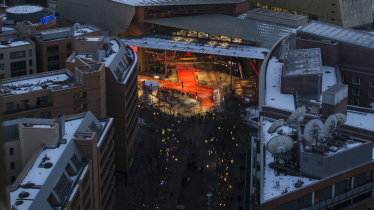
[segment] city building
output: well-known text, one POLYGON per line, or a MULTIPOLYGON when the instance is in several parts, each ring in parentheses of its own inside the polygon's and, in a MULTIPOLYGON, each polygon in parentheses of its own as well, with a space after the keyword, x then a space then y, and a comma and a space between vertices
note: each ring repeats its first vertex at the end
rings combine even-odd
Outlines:
POLYGON ((138 114, 137 77, 136 67, 137 61, 137 57, 135 52, 129 47, 124 45, 122 41, 117 37, 108 38, 107 33, 102 33, 105 35, 98 37, 93 36, 77 37, 74 42, 75 50, 67 60, 66 63, 68 69, 71 69, 73 66, 90 64, 100 62, 105 64, 105 80, 101 81, 106 89, 106 105, 107 115, 115 118, 113 126, 116 131, 114 138, 117 146, 114 150, 117 154, 115 162, 117 171, 123 172, 127 175, 129 165, 134 156, 138 141, 138 125, 137 118, 138 114))
POLYGON ((57 70, 66 68, 65 61, 70 56, 74 49, 74 41, 77 36, 100 36, 102 33, 101 29, 91 25, 83 25, 75 24, 74 27, 61 28, 49 30, 45 30, 39 33, 35 38, 36 48, 36 52, 38 53, 37 60, 38 68, 38 73, 57 70))
POLYGON ((319 127, 312 120, 305 124, 283 124, 273 119, 261 116, 259 122, 259 138, 252 138, 252 145, 257 145, 248 151, 246 191, 248 192, 245 202, 245 209, 258 207, 259 209, 296 210, 303 209, 307 210, 318 209, 370 209, 374 200, 373 193, 373 171, 374 167, 373 148, 373 142, 344 135, 335 132, 323 137, 324 132, 318 131, 319 127), (317 131, 316 135, 308 131, 317 131), (257 205, 252 201, 257 200, 257 205))
MULTIPOLYGON (((46 30, 56 28, 56 21, 55 12, 53 9, 45 8, 41 6, 35 5, 16 5, 18 6, 13 6, 5 8, 5 15, 1 17, 3 30, 4 32, 4 29, 9 30, 16 27, 18 22, 22 22, 26 21, 29 22, 28 29, 33 28, 29 31, 33 33, 36 31, 46 30)), ((27 35, 33 35, 32 33, 27 35)), ((9 6, 11 5, 6 4, 9 6)))
POLYGON ((116 159, 116 170, 122 172, 127 173, 128 165, 133 157, 137 144, 138 137, 137 108, 137 82, 136 67, 137 57, 134 51, 130 48, 125 46, 118 37, 109 38, 105 32, 104 36, 94 37, 76 37, 74 43, 77 51, 73 51, 66 63, 68 69, 42 73, 21 77, 3 80, 1 86, 3 109, 3 117, 4 121, 23 118, 54 118, 57 114, 62 113, 69 115, 90 111, 98 118, 102 118, 109 116, 116 118, 113 125, 118 131, 114 138, 116 139, 116 147, 115 151, 119 155, 116 159))
POLYGON ((36 46, 34 42, 29 38, 15 39, 13 35, 7 36, 0 36, 1 41, 0 46, 0 78, 2 79, 27 75, 30 75, 36 73, 37 67, 36 50, 36 46))
POLYGON ((357 88, 361 88, 368 92, 372 89, 370 85, 372 62, 369 58, 373 51, 371 41, 374 37, 371 31, 357 30, 321 22, 313 21, 308 24, 299 28, 295 34, 290 34, 282 38, 274 45, 265 59, 259 74, 259 138, 252 141, 257 146, 248 152, 246 193, 251 199, 246 200, 246 208, 256 200, 261 209, 366 209, 372 207, 373 199, 373 151, 374 127, 372 123, 374 109, 366 104, 362 106, 353 103, 355 99, 368 100, 365 96, 355 98, 354 94, 357 88), (289 142, 288 144, 273 146, 277 142, 289 142), (359 84, 351 84, 357 82, 363 82, 359 84))
POLYGON ((60 114, 54 119, 25 118, 3 122, 4 135, 6 180, 7 184, 8 207, 14 209, 102 209, 114 209, 116 195, 114 186, 115 180, 114 174, 115 168, 114 161, 113 118, 105 118, 98 120, 91 112, 69 116, 65 118, 65 114, 60 114))
POLYGON ((365 27, 367 26, 371 28, 373 23, 372 10, 372 4, 371 0, 357 0, 337 1, 339 0, 327 1, 322 0, 314 1, 304 1, 292 0, 284 1, 262 0, 249 0, 250 8, 261 8, 283 12, 297 14, 307 16, 311 22, 311 20, 317 20, 323 22, 341 26, 346 27, 365 27))

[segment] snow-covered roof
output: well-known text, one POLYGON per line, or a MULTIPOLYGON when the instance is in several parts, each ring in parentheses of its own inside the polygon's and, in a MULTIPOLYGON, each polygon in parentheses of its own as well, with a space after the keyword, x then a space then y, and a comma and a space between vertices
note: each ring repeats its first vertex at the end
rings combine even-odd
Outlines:
POLYGON ((28 76, 19 78, 4 80, 0 86, 0 89, 3 96, 7 95, 11 95, 20 94, 43 89, 43 86, 46 86, 46 88, 50 88, 59 87, 64 88, 71 87, 68 85, 61 85, 61 81, 66 81, 72 77, 66 73, 68 72, 64 72, 58 71, 60 72, 53 72, 45 74, 28 76), (55 84, 58 82, 60 84, 55 84))
MULTIPOLYGON (((303 187, 307 185, 319 181, 316 179, 311 179, 307 177, 294 176, 290 175, 285 176, 282 172, 279 176, 275 176, 275 170, 269 167, 269 163, 274 162, 274 158, 270 152, 266 149, 265 154, 264 179, 263 190, 263 194, 264 202, 277 196, 281 196, 287 187, 288 193, 301 188, 295 188, 295 183, 300 179, 304 182, 303 187), (277 181, 280 184, 277 187, 277 181)), ((277 132, 270 134, 267 132, 269 128, 273 123, 267 120, 263 121, 264 140, 264 144, 267 145, 267 142, 272 138, 278 135, 277 132)), ((286 133, 291 133, 292 130, 293 129, 285 125, 281 127, 283 128, 283 133, 288 134, 286 133)))
MULTIPOLYGON (((120 47, 120 43, 118 43, 115 39, 111 39, 110 41, 112 48, 113 52, 115 52, 108 56, 110 57, 105 57, 103 62, 101 63, 104 63, 106 67, 108 67, 116 56, 118 51, 119 51, 120 47)), ((76 56, 92 60, 92 53, 78 53, 80 54, 76 54, 76 56)), ((75 62, 75 58, 73 61, 73 59, 70 61, 75 62)))
POLYGON ((43 10, 43 7, 35 5, 18 5, 20 6, 15 6, 7 8, 6 11, 6 12, 10 13, 19 14, 25 14, 38 12, 43 10))
POLYGON ((362 128, 368 130, 374 130, 374 125, 373 121, 374 117, 374 114, 365 112, 360 112, 351 110, 347 110, 347 120, 345 124, 348 125, 355 127, 362 128))
POLYGON ((322 67, 321 52, 319 48, 314 48, 310 49, 303 49, 289 50, 287 51, 287 55, 284 60, 286 66, 283 70, 283 76, 297 76, 314 75, 321 74, 322 72, 322 67))
POLYGON ((245 1, 243 0, 111 0, 111 1, 120 3, 132 6, 155 6, 174 5, 195 5, 208 4, 206 5, 213 4, 222 4, 237 3, 245 1))
MULTIPOLYGON (((87 115, 93 113, 89 112, 87 114, 83 115, 70 118, 67 118, 65 122, 65 134, 61 139, 66 139, 66 143, 59 144, 57 148, 46 147, 39 153, 34 162, 28 170, 28 171, 22 179, 17 189, 10 192, 11 205, 14 205, 17 200, 20 200, 18 196, 20 192, 25 191, 30 193, 30 196, 24 199, 20 199, 25 202, 21 205, 17 206, 18 210, 29 209, 36 199, 39 206, 41 202, 47 202, 47 198, 42 197, 47 193, 37 194, 42 190, 51 190, 54 185, 49 186, 52 181, 53 185, 57 182, 56 178, 58 178, 65 168, 67 162, 74 153, 80 160, 82 157, 79 150, 72 139, 77 137, 74 136, 77 130, 86 119, 87 115), (53 164, 50 168, 39 167, 39 165, 46 156, 50 159, 46 161, 53 164), (39 189, 26 189, 25 185, 28 183, 32 183, 41 188, 39 189), (61 167, 61 162, 64 162, 63 167, 61 167), (49 183, 47 187, 43 185, 49 183), (53 174, 53 177, 50 175, 53 174)), ((77 187, 77 185, 71 187, 70 193, 65 196, 69 196, 69 202, 75 194, 77 187)), ((84 176, 88 169, 88 165, 80 169, 80 179, 84 176)), ((68 177, 75 183, 75 181, 78 177, 78 175, 68 177)), ((112 117, 104 122, 106 126, 114 119, 112 117)), ((107 132, 109 126, 107 126, 105 132, 107 132)), ((50 192, 46 194, 49 196, 50 192)))
POLYGON ((184 42, 171 40, 169 36, 161 36, 157 37, 153 35, 146 34, 136 37, 132 37, 121 40, 127 45, 148 48, 155 49, 185 51, 197 53, 209 54, 229 56, 234 56, 238 57, 249 58, 264 59, 264 55, 263 52, 268 52, 269 50, 265 48, 256 47, 243 45, 228 45, 228 47, 222 47, 215 45, 211 45, 207 44, 201 45, 197 43, 193 42, 184 42))
POLYGON ((4 45, 0 44, 0 48, 15 47, 27 45, 28 45, 32 44, 28 41, 26 40, 21 40, 19 41, 10 41, 10 43, 6 45, 4 45))
POLYGON ((294 96, 291 94, 281 94, 281 85, 282 69, 283 63, 279 62, 277 58, 271 58, 269 61, 267 68, 266 75, 266 82, 265 103, 266 105, 276 107, 282 109, 291 110, 291 111, 295 110, 294 96))

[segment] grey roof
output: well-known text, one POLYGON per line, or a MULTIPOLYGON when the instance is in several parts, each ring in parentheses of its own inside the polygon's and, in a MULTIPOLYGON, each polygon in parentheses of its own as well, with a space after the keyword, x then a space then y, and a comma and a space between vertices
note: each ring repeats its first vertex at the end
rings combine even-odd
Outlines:
POLYGON ((324 91, 324 93, 334 94, 334 95, 338 93, 344 89, 344 87, 345 89, 347 85, 338 83, 335 84, 329 88, 324 91))
POLYGON ((297 30, 298 32, 308 34, 322 38, 357 46, 368 49, 374 50, 374 34, 373 34, 359 30, 352 29, 317 21, 313 21, 297 30))
POLYGON ((111 0, 111 1, 120 3, 133 6, 154 6, 173 5, 192 5, 211 4, 220 4, 239 3, 244 1, 246 0, 111 0))
POLYGON ((298 27, 298 26, 307 24, 308 22, 308 17, 306 16, 297 15, 290 13, 279 12, 277 11, 267 9, 257 8, 253 10, 249 10, 247 13, 247 18, 252 19, 259 20, 276 23, 280 24, 287 25, 294 27, 298 27))
POLYGON ((212 34, 225 36, 242 39, 249 41, 260 43, 262 42, 262 40, 258 30, 254 30, 256 27, 255 23, 252 21, 245 20, 230 16, 218 14, 211 14, 207 15, 188 16, 182 17, 162 18, 158 19, 142 20, 145 22, 179 28, 212 34))
POLYGON ((283 71, 283 76, 309 75, 323 74, 322 73, 322 64, 320 48, 312 48, 310 49, 305 49, 289 50, 286 52, 285 63, 285 67, 283 71))
POLYGON ((19 138, 19 134, 18 123, 21 122, 28 122, 47 123, 54 123, 55 121, 55 119, 48 119, 30 118, 20 118, 22 119, 18 119, 6 121, 2 123, 3 132, 4 136, 4 140, 8 140, 16 138, 19 138))

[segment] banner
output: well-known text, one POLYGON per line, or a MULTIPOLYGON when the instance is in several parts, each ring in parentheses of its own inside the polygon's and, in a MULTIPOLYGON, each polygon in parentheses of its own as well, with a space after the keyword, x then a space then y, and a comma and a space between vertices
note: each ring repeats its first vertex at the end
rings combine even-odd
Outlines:
POLYGON ((149 87, 149 94, 153 95, 152 94, 153 90, 152 89, 152 84, 150 84, 149 87))
POLYGON ((243 92, 240 96, 240 101, 243 105, 244 101, 244 94, 243 92))

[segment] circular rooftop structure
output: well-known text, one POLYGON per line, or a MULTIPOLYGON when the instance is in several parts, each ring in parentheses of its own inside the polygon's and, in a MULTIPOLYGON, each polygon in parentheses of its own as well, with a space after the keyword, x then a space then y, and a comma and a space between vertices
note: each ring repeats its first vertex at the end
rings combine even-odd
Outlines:
POLYGON ((6 9, 6 18, 9 20, 13 20, 15 25, 16 22, 29 21, 32 23, 37 23, 41 22, 42 18, 44 18, 44 9, 42 6, 32 5, 20 5, 16 6, 10 7, 6 9))

